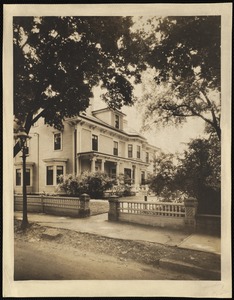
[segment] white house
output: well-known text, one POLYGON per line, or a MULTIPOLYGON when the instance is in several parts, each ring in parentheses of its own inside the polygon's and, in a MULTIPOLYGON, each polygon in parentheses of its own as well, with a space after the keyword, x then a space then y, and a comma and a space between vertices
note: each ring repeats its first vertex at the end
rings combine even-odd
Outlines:
MULTIPOLYGON (((95 110, 90 106, 86 112, 77 117, 64 120, 64 128, 61 132, 43 123, 45 119, 40 119, 30 131, 30 139, 28 143, 27 172, 26 180, 28 193, 55 192, 58 181, 58 176, 62 174, 71 174, 78 175, 85 171, 101 171, 107 173, 109 176, 117 178, 120 174, 124 174, 129 183, 137 187, 145 183, 149 173, 152 173, 156 155, 159 148, 149 144, 145 138, 136 131, 128 127, 125 119, 126 115, 120 111, 107 108, 95 110)), ((15 159, 15 193, 21 193, 22 189, 22 160, 20 152, 15 159)))

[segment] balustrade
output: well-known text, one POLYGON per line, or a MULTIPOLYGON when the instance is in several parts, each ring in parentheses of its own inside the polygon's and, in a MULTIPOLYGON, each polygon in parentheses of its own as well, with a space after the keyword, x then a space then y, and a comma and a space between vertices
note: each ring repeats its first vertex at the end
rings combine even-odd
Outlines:
POLYGON ((184 217, 185 215, 184 204, 182 203, 159 202, 155 203, 146 203, 143 201, 137 201, 119 200, 119 211, 122 213, 138 214, 145 215, 155 215, 159 216, 178 217, 184 217))

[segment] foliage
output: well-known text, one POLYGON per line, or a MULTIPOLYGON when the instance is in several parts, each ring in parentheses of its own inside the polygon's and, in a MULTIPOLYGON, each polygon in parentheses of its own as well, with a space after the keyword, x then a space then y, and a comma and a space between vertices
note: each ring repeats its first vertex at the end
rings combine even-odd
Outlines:
MULTIPOLYGON (((44 118, 47 124, 60 130, 63 126, 62 120, 67 117, 77 116, 89 106, 89 100, 92 95, 92 88, 100 84, 107 91, 103 96, 107 103, 113 108, 120 108, 123 104, 132 104, 132 85, 129 80, 137 71, 136 55, 129 55, 129 50, 134 43, 130 38, 131 17, 14 17, 13 21, 14 67, 14 114, 16 121, 29 133, 31 127, 40 117, 44 118)), ((14 147, 14 156, 19 152, 19 144, 14 147)))
POLYGON ((107 174, 100 172, 91 173, 89 172, 85 172, 78 176, 73 176, 72 174, 61 176, 61 183, 58 185, 59 189, 65 192, 69 195, 75 196, 79 196, 84 193, 88 193, 90 197, 95 199, 102 198, 103 196, 104 191, 105 191, 111 188, 114 182, 107 174))
POLYGON ((194 140, 188 145, 188 149, 184 153, 183 158, 178 158, 178 164, 173 163, 170 155, 162 154, 158 159, 157 171, 151 178, 150 188, 157 195, 166 201, 170 201, 178 197, 182 198, 187 197, 196 197, 198 200, 198 211, 201 213, 220 214, 221 198, 221 150, 220 143, 216 135, 211 135, 209 139, 198 139, 194 140))
MULTIPOLYGON (((144 40, 149 49, 145 54, 145 59, 151 68, 154 68, 154 74, 151 75, 151 83, 152 89, 144 93, 143 98, 139 99, 142 107, 146 107, 145 114, 145 127, 151 123, 164 124, 179 124, 185 122, 188 117, 198 117, 204 120, 208 124, 213 127, 219 139, 221 138, 220 119, 220 91, 221 87, 220 76, 220 57, 221 35, 221 20, 220 16, 203 16, 197 17, 186 16, 182 17, 168 17, 157 19, 157 24, 144 40)), ((146 85, 148 86, 150 82, 148 79, 146 85)))
POLYGON ((190 196, 196 197, 198 200, 198 211, 204 213, 212 213, 219 214, 221 207, 221 150, 220 143, 215 135, 208 140, 200 139, 195 140, 190 143, 188 151, 185 151, 184 156, 176 173, 175 181, 179 189, 183 191, 190 196))
POLYGON ((173 162, 173 155, 169 154, 166 154, 162 152, 160 156, 157 157, 157 162, 155 172, 155 174, 150 177, 149 180, 149 187, 156 195, 161 197, 161 201, 163 199, 168 202, 175 198, 176 188, 174 181, 176 170, 176 168, 173 162))
POLYGON ((128 175, 120 173, 118 177, 118 186, 117 184, 114 188, 114 192, 118 195, 123 196, 130 196, 131 194, 131 179, 128 175))

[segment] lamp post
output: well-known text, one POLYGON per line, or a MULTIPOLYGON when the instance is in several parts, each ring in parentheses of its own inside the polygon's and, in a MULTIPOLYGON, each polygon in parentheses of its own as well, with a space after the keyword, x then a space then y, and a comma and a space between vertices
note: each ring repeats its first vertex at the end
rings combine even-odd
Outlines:
POLYGON ((22 181, 22 185, 23 203, 23 217, 22 221, 21 228, 24 229, 28 226, 27 209, 27 198, 26 179, 26 166, 27 148, 27 139, 30 138, 26 133, 24 130, 22 130, 15 136, 19 139, 19 143, 22 153, 23 172, 22 181))

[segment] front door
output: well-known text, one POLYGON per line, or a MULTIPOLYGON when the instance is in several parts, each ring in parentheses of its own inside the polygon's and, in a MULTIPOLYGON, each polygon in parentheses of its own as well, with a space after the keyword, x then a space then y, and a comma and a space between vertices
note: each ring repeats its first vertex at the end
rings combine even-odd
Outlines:
POLYGON ((125 184, 131 184, 131 171, 133 170, 126 168, 124 168, 124 180, 125 184))

